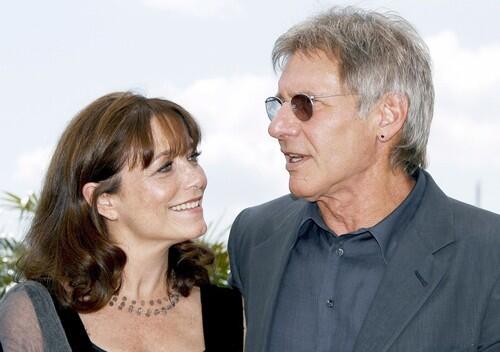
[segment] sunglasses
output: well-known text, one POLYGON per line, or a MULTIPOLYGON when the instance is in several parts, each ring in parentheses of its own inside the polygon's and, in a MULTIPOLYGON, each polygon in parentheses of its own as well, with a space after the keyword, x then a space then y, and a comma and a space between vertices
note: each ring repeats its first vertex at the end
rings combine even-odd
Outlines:
MULTIPOLYGON (((301 93, 293 96, 290 101, 291 106, 294 114, 299 120, 304 121, 308 121, 312 117, 313 113, 313 104, 315 100, 326 98, 351 95, 353 94, 339 94, 320 96, 309 96, 305 94, 301 93)), ((284 102, 279 98, 274 96, 272 97, 268 97, 265 101, 265 105, 267 114, 271 122, 275 117, 282 106, 284 102)))

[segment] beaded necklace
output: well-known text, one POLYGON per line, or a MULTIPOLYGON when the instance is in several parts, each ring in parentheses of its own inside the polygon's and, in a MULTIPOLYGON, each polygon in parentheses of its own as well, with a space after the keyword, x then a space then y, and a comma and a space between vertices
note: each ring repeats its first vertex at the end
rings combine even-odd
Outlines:
POLYGON ((168 293, 168 295, 162 298, 152 299, 146 302, 146 300, 135 300, 137 299, 130 300, 125 296, 113 295, 108 305, 112 307, 116 306, 119 310, 124 311, 141 316, 143 315, 147 317, 156 316, 160 314, 166 315, 168 311, 174 308, 180 297, 179 293, 175 292, 173 293, 168 293))

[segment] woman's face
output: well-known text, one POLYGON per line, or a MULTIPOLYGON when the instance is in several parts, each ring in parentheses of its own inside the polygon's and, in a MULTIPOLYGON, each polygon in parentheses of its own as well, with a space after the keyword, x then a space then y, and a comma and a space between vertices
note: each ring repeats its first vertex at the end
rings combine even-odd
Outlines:
POLYGON ((173 244, 198 237, 206 232, 207 226, 203 217, 202 198, 207 184, 207 180, 203 170, 197 160, 198 155, 196 150, 189 151, 188 155, 180 156, 173 158, 169 155, 169 145, 156 118, 151 121, 155 147, 155 152, 152 162, 146 169, 142 168, 140 163, 130 170, 127 166, 120 172, 121 180, 119 191, 111 196, 117 216, 116 220, 110 222, 108 228, 112 237, 120 243, 126 238, 132 239, 133 243, 137 240, 152 241, 173 244))

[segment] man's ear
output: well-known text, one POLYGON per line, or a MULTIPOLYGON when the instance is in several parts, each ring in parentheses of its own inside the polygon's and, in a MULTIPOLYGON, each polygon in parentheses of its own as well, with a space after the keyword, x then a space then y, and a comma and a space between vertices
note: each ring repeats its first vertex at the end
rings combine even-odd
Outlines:
MULTIPOLYGON (((118 213, 115 206, 113 197, 108 193, 103 193, 98 196, 97 203, 97 209, 100 215, 111 221, 118 219, 118 213)), ((82 193, 85 199, 90 206, 93 200, 94 193, 99 184, 95 182, 89 182, 84 185, 82 189, 82 193)))
POLYGON ((384 95, 380 100, 378 108, 380 115, 378 129, 378 134, 377 136, 379 141, 384 142, 391 140, 402 129, 407 118, 408 108, 408 99, 404 93, 390 92, 384 95))

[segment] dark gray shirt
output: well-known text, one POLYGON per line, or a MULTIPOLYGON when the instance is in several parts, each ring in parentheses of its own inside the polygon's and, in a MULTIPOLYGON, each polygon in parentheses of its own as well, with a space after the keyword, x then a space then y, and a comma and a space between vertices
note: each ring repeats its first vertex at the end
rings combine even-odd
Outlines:
POLYGON ((310 203, 304 215, 281 282, 270 335, 268 350, 274 352, 286 351, 291 352, 345 352, 352 351, 357 336, 386 268, 398 243, 398 234, 403 232, 420 204, 426 186, 425 173, 417 172, 415 176, 417 180, 416 185, 406 199, 386 218, 371 228, 363 228, 348 234, 338 236, 330 230, 323 221, 316 203, 310 203))

